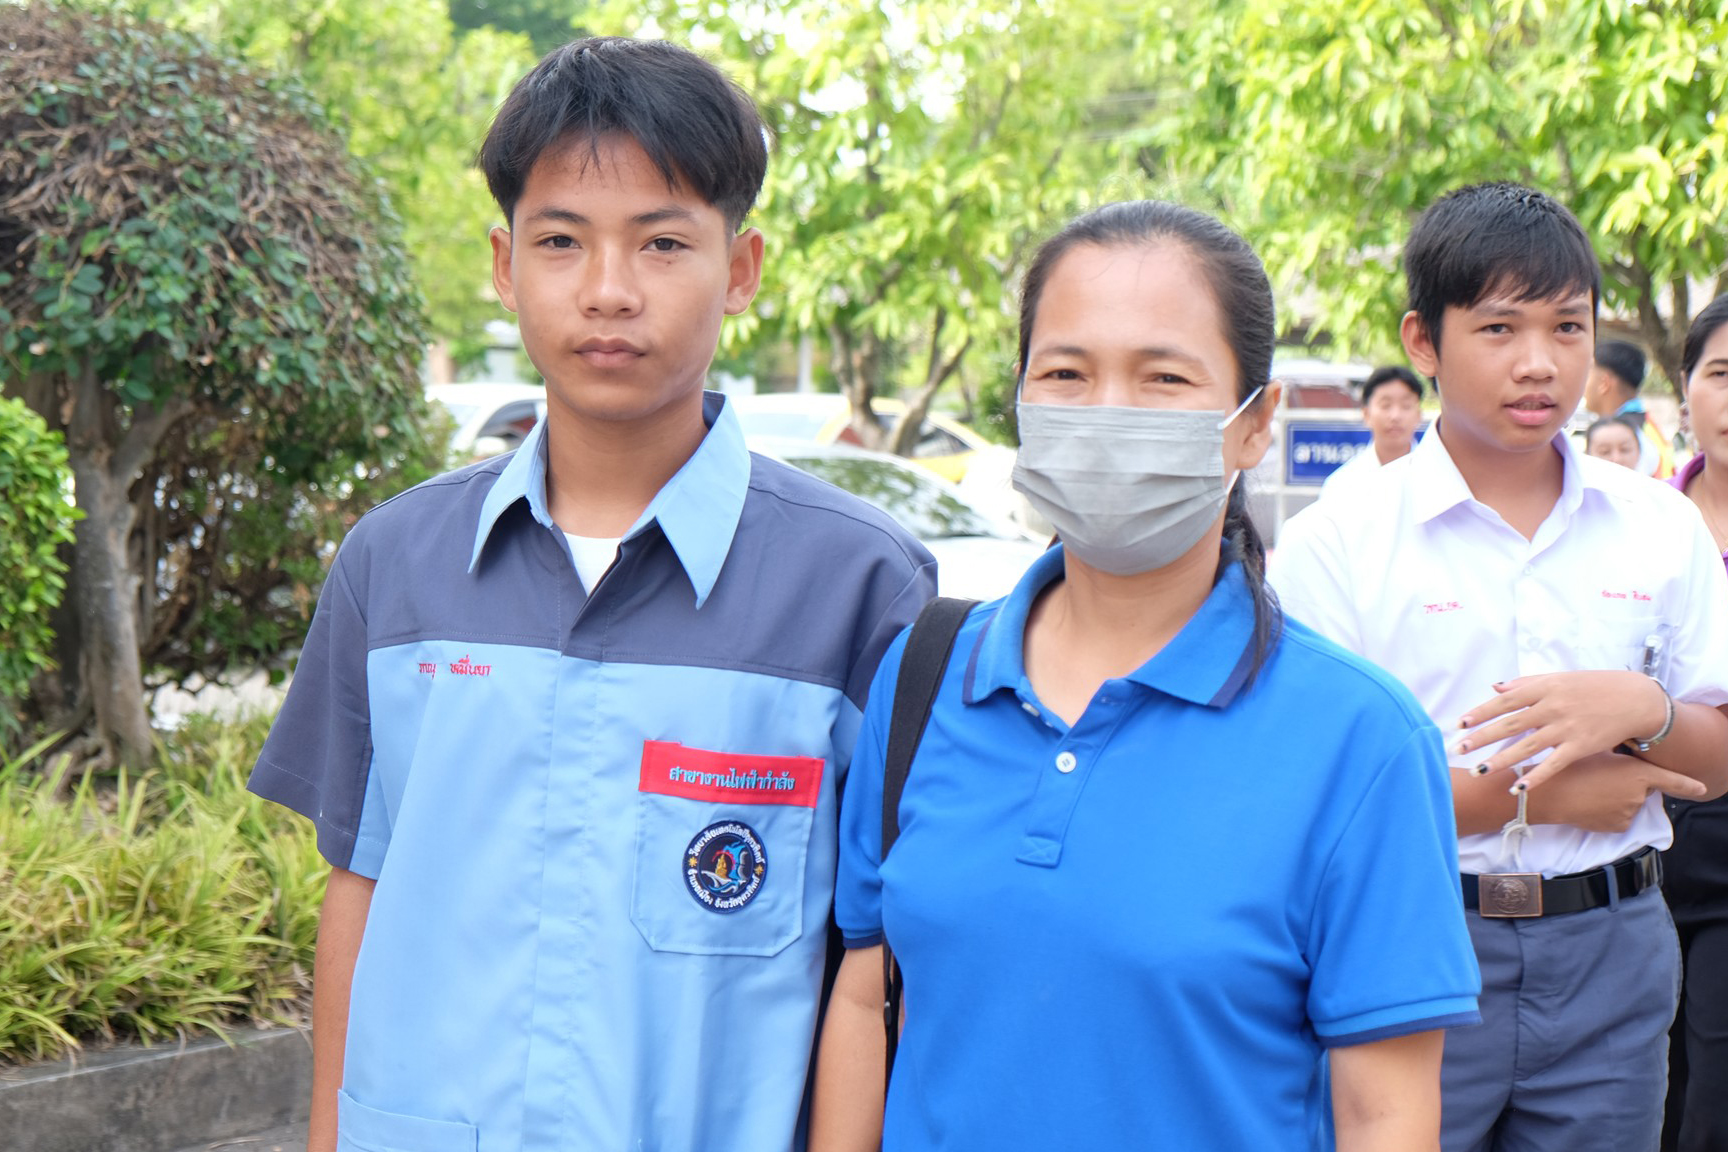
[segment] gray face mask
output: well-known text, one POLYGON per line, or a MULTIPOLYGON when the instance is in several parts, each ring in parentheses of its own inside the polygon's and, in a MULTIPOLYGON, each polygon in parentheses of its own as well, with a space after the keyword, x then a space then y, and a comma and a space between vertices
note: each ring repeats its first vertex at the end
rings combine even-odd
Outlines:
POLYGON ((1232 412, 1018 403, 1020 443, 1012 484, 1054 526, 1067 551, 1101 571, 1123 576, 1162 568, 1189 551, 1220 516, 1237 475, 1225 479, 1223 461, 1224 430, 1263 390, 1258 388, 1232 412))

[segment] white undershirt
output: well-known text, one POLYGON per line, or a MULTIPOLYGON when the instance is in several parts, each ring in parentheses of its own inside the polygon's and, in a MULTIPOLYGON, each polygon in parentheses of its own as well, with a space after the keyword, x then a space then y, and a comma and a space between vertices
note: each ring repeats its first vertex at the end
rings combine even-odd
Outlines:
POLYGON ((616 557, 621 541, 620 537, 606 538, 586 537, 565 533, 578 575, 586 591, 591 593, 616 557))

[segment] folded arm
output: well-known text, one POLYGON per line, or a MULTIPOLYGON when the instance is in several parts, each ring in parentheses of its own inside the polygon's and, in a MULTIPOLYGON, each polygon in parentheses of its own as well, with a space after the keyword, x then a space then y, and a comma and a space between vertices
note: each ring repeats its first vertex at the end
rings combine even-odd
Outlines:
MULTIPOLYGON (((1549 756, 1526 773, 1520 782, 1533 790, 1580 760, 1656 734, 1666 721, 1667 707, 1661 687, 1648 676, 1630 671, 1588 670, 1522 677, 1494 686, 1496 696, 1468 710, 1458 721, 1466 734, 1454 744, 1454 751, 1467 759, 1480 755, 1474 770, 1484 775, 1505 771, 1547 750, 1549 756), (1505 747, 1487 754, 1496 743, 1510 740, 1505 747)), ((1674 725, 1665 739, 1636 758, 1700 782, 1708 799, 1728 792, 1728 714, 1712 706, 1674 701, 1674 725)))

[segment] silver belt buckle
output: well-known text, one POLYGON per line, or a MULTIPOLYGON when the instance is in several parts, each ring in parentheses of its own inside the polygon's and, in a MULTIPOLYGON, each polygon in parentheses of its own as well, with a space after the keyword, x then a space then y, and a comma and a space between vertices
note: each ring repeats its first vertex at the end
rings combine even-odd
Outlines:
POLYGON ((1542 876, 1538 873, 1478 874, 1478 912, 1485 918, 1533 918, 1542 916, 1542 876))

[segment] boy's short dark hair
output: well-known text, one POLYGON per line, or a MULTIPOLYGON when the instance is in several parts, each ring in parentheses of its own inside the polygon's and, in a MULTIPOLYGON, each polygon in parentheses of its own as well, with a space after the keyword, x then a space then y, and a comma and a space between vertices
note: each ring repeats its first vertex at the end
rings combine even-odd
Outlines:
POLYGON ((737 231, 756 200, 765 175, 767 158, 764 128, 754 102, 717 67, 688 50, 666 42, 615 37, 596 37, 573 41, 547 54, 515 87, 503 103, 481 147, 478 160, 494 197, 509 222, 534 164, 550 148, 572 140, 586 143, 594 160, 608 135, 634 139, 672 186, 685 186, 721 212, 732 231, 737 231))
POLYGON ((1361 395, 1361 403, 1366 407, 1377 388, 1391 382, 1400 382, 1407 386, 1420 402, 1424 394, 1424 389, 1420 379, 1415 372, 1405 366, 1396 365, 1377 368, 1366 378, 1361 395))
POLYGON ((1600 299, 1600 267, 1590 242, 1576 218, 1564 206, 1540 192, 1514 183, 1498 182, 1468 186, 1450 192, 1428 207, 1416 221, 1402 255, 1409 291, 1409 308, 1418 315, 1436 347, 1440 345, 1442 320, 1446 307, 1472 307, 1490 296, 1511 292, 1518 301, 1549 300, 1588 288, 1594 310, 1600 299))
POLYGON ((1640 389, 1647 370, 1647 360, 1643 351, 1631 342, 1615 340, 1598 344, 1595 351, 1594 362, 1612 373, 1634 391, 1640 389))

